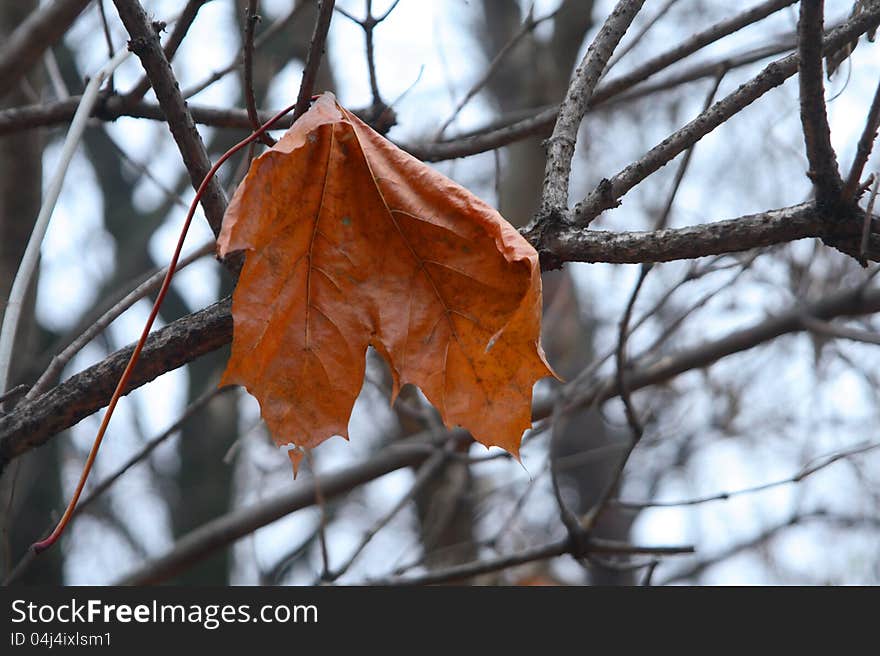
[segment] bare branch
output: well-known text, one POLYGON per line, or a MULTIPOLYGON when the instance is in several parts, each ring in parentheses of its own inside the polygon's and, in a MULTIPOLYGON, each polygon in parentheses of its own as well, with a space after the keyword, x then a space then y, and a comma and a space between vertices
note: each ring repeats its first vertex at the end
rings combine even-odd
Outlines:
MULTIPOLYGON (((61 374, 64 368, 76 354, 80 351, 93 339, 102 332, 118 317, 136 302, 154 290, 160 287, 167 273, 167 267, 160 269, 127 294, 99 317, 90 323, 88 327, 58 354, 53 357, 49 365, 25 396, 25 401, 30 401, 45 392, 47 387, 61 374)), ((176 269, 181 270, 198 259, 214 251, 214 243, 209 243, 182 259, 176 269)))
MULTIPOLYGON (((189 0, 180 15, 164 47, 164 52, 168 62, 172 60, 184 38, 195 20, 200 9, 208 0, 189 0)), ((129 104, 134 104, 142 100, 151 87, 149 76, 144 76, 124 97, 124 103, 129 104)))
POLYGON ((869 344, 880 345, 880 334, 866 330, 862 330, 846 326, 842 326, 825 321, 822 321, 809 316, 805 316, 801 319, 805 329, 811 332, 825 336, 835 338, 839 338, 869 344))
POLYGON ((864 129, 858 142, 856 152, 842 195, 842 200, 846 202, 854 198, 859 188, 862 173, 870 155, 880 127, 880 82, 879 82, 870 108, 864 129))
MULTIPOLYGON (((289 492, 259 503, 243 507, 204 525, 179 539, 171 551, 165 555, 146 564, 118 583, 125 585, 143 585, 157 583, 168 579, 218 549, 223 548, 253 531, 297 510, 314 505, 317 501, 315 486, 307 479, 289 492)), ((322 475, 321 486, 324 499, 330 499, 345 493, 357 486, 403 467, 418 466, 430 456, 431 450, 424 449, 425 444, 411 443, 418 438, 412 437, 404 444, 393 445, 368 461, 336 473, 322 475)), ((472 439, 463 431, 453 431, 459 439, 472 439)))
POLYGON ((308 109, 319 66, 324 53, 326 39, 333 13, 335 0, 319 0, 318 15, 310 44, 295 108, 291 118, 294 121, 308 109))
MULTIPOLYGON (((256 25, 260 20, 259 12, 259 0, 248 0, 246 11, 243 51, 243 82, 247 113, 254 131, 258 130, 262 124, 259 118, 253 86, 253 70, 254 40, 256 25)), ((260 141, 269 148, 275 144, 275 139, 265 132, 260 136, 260 141)))
POLYGON ((848 449, 816 458, 809 464, 800 469, 796 474, 786 478, 743 489, 676 501, 663 501, 635 502, 619 500, 611 500, 609 504, 621 508, 636 510, 651 508, 671 508, 700 505, 717 501, 725 501, 738 496, 749 495, 786 485, 798 483, 839 461, 880 448, 880 442, 867 442, 848 449))
POLYGON ((642 6, 644 0, 620 0, 599 31, 576 70, 560 108, 553 132, 547 143, 547 158, 542 196, 542 207, 539 216, 549 218, 564 213, 568 206, 568 194, 572 159, 574 154, 578 130, 589 105, 596 85, 603 72, 610 57, 642 6))
MULTIPOLYGON (((859 217, 846 218, 842 216, 833 221, 823 217, 813 202, 803 204, 734 219, 681 228, 670 228, 649 232, 616 232, 580 229, 570 226, 557 233, 546 236, 545 244, 540 244, 543 268, 557 268, 561 263, 575 261, 590 262, 631 263, 658 262, 694 258, 753 249, 810 237, 823 237, 829 243, 844 250, 849 255, 858 256, 861 221, 859 217)), ((870 250, 873 259, 880 259, 880 219, 872 216, 873 246, 870 250)))
MULTIPOLYGON (((139 57, 149 78, 173 136, 177 144, 190 177, 193 188, 197 189, 211 168, 212 164, 185 101, 181 95, 175 76, 160 44, 158 34, 138 0, 113 0, 120 16, 131 37, 128 48, 139 57)), ((206 217, 215 236, 218 235, 227 203, 226 195, 219 181, 215 178, 210 181, 201 201, 206 217)))
POLYGON ((439 141, 445 131, 471 99, 486 85, 510 51, 526 36, 531 33, 542 23, 552 18, 558 13, 562 6, 536 20, 531 9, 518 30, 496 54, 483 73, 458 102, 449 117, 443 122, 434 135, 434 141, 439 141))
POLYGON ((838 200, 843 184, 839 173, 836 156, 832 146, 824 95, 822 48, 822 37, 824 0, 800 2, 800 16, 798 24, 800 111, 809 168, 807 175, 814 184, 817 200, 821 208, 833 206, 838 200))
MULTIPOLYGON (((42 396, 20 406, 0 419, 0 474, 9 461, 27 451, 46 442, 52 435, 90 415, 106 405, 134 347, 130 344, 89 368, 71 377, 42 396)), ((153 333, 148 340, 125 393, 230 342, 232 334, 231 301, 227 298, 205 309, 178 320, 153 333)))
POLYGON ((579 558, 594 554, 621 556, 646 555, 662 556, 690 554, 694 552, 693 546, 666 546, 656 547, 638 546, 607 540, 592 538, 578 548, 569 537, 561 540, 536 547, 529 548, 513 554, 490 559, 486 559, 434 571, 421 576, 408 578, 394 578, 368 581, 372 585, 397 586, 420 586, 456 582, 484 574, 499 571, 523 564, 547 559, 567 554, 579 558))

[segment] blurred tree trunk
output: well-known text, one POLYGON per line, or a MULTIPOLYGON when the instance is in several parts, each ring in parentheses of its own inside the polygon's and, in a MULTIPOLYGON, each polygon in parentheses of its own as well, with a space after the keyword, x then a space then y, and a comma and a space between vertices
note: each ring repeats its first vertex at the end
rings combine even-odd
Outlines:
MULTIPOLYGON (((180 468, 175 487, 169 499, 175 539, 228 511, 233 498, 233 468, 222 461, 226 452, 238 436, 238 410, 234 399, 230 396, 227 401, 213 404, 190 419, 183 428, 178 445, 180 468)), ((258 106, 263 107, 271 80, 290 58, 304 60, 307 52, 317 8, 310 5, 288 29, 286 38, 276 38, 269 41, 255 54, 253 72, 254 93, 258 106)), ((189 381, 187 395, 188 403, 192 402, 219 378, 229 356, 228 347, 202 357, 188 366, 189 381)), ((181 575, 176 582, 187 584, 227 584, 231 568, 232 550, 224 550, 181 575)), ((225 129, 216 133, 206 147, 214 160, 248 133, 225 129)), ((332 89, 334 85, 329 59, 325 57, 319 72, 316 89, 332 89)), ((243 34, 246 1, 240 0, 230 5, 239 26, 239 35, 243 34)), ((224 271, 217 294, 221 297, 232 293, 234 281, 224 271)), ((239 160, 233 159, 222 174, 228 185, 236 172, 239 160)), ((257 27, 257 32, 274 20, 263 11, 264 19, 257 27)), ((243 90, 237 101, 238 106, 245 106, 243 90)), ((297 89, 289 89, 291 99, 296 97, 297 89)))
MULTIPOLYGON (((42 153, 45 133, 41 130, 27 130, 0 138, 0 298, 7 299, 40 206, 42 190, 42 153)), ((60 466, 61 441, 57 439, 30 453, 5 471, 1 486, 0 503, 4 504, 0 516, 9 535, 3 535, 2 553, 11 560, 4 565, 9 568, 23 555, 33 541, 42 537, 61 503, 60 466), (7 502, 14 491, 13 502, 7 515, 7 502)), ((40 335, 34 318, 35 276, 18 331, 11 381, 18 382, 22 370, 36 350, 40 335)), ((62 580, 62 550, 57 548, 44 554, 39 567, 33 567, 18 581, 22 584, 60 584, 62 580)), ((11 33, 38 4, 35 0, 21 0, 0 4, 0 40, 11 33)), ((34 102, 34 98, 21 86, 0 101, 0 106, 5 107, 34 102)), ((27 76, 26 83, 34 93, 40 94, 41 77, 38 71, 27 76)))

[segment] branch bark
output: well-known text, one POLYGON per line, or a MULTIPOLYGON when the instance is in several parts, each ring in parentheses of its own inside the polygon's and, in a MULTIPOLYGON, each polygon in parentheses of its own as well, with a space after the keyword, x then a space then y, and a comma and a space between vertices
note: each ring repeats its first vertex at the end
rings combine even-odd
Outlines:
MULTIPOLYGON (((688 259, 741 251, 813 237, 820 237, 851 257, 859 258, 859 242, 862 220, 858 216, 830 218, 813 201, 803 204, 723 221, 672 229, 663 229, 650 232, 613 232, 567 227, 548 236, 542 247, 542 267, 555 268, 564 262, 646 263, 688 259)), ((872 216, 873 227, 870 254, 872 260, 880 260, 880 218, 872 216)))
MULTIPOLYGON (((11 412, 0 418, 0 475, 8 462, 33 448, 43 444, 56 433, 74 424, 105 406, 109 399, 134 347, 129 345, 63 382, 39 398, 19 405, 11 412)), ((227 298, 201 311, 180 319, 153 333, 145 346, 126 393, 229 342, 232 335, 231 300, 227 298)))
POLYGON ((822 40, 824 0, 801 2, 798 30, 800 113, 809 168, 806 174, 814 184, 818 204, 824 208, 832 208, 839 200, 843 184, 839 171, 835 152, 831 143, 830 128, 828 122, 823 79, 822 40))
POLYGON ((578 130, 592 98, 595 87, 605 69, 606 64, 642 6, 644 0, 620 0, 590 45, 581 63, 577 68, 561 105, 553 132, 547 143, 547 156, 540 214, 549 218, 567 210, 571 166, 578 130))
MULTIPOLYGON (((161 46, 156 26, 149 20, 145 11, 137 0, 113 0, 121 18, 131 37, 129 47, 139 58, 147 74, 189 174, 193 188, 197 189, 212 166, 203 142, 184 99, 167 58, 161 46)), ((227 203, 225 193, 218 179, 213 178, 202 198, 202 204, 207 219, 215 236, 219 235, 220 228, 227 203)))

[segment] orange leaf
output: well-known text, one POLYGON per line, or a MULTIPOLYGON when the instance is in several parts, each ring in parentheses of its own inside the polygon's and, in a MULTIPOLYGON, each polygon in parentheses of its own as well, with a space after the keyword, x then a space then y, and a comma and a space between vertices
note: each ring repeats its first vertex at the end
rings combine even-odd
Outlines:
POLYGON ((394 383, 393 398, 404 383, 416 384, 439 411, 446 426, 462 425, 485 445, 498 445, 516 455, 523 431, 530 427, 532 388, 537 379, 553 374, 540 347, 541 280, 537 253, 526 240, 493 209, 460 186, 394 146, 336 103, 334 95, 326 93, 297 121, 277 144, 255 160, 229 205, 218 242, 220 256, 242 248, 249 251, 233 299, 234 334, 232 353, 221 384, 242 384, 259 400, 263 417, 277 442, 310 448, 336 434, 346 437, 349 416, 364 379, 366 346, 372 345, 389 363, 394 383))

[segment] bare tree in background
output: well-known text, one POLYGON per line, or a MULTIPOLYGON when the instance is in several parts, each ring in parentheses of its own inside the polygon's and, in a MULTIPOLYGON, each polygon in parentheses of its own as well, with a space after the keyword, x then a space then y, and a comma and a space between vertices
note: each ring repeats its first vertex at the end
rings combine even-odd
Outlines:
MULTIPOLYGON (((875 212, 880 82, 859 83, 880 17, 880 1, 837 2, 768 0, 747 6, 691 0, 527 3, 512 0, 430 3, 435 11, 458 16, 454 47, 473 44, 468 70, 448 69, 449 102, 427 101, 385 71, 380 54, 407 2, 292 1, 262 7, 254 0, 188 0, 167 17, 138 0, 56 0, 4 4, 0 14, 0 294, 7 298, 40 207, 44 162, 66 133, 96 62, 76 32, 87 24, 91 42, 101 33, 103 62, 128 43, 142 69, 135 83, 105 82, 78 150, 94 171, 103 229, 113 243, 113 261, 87 306, 60 333, 38 324, 32 290, 19 326, 11 377, 0 414, 0 459, 4 578, 13 583, 58 582, 82 569, 95 543, 117 555, 113 578, 126 583, 480 583, 618 584, 696 582, 719 566, 758 558, 764 577, 783 582, 878 581, 880 561, 874 551, 850 571, 831 563, 813 578, 797 566, 790 540, 820 544, 829 536, 876 539, 880 526, 878 347, 880 220, 875 212), (508 455, 477 449, 465 431, 444 427, 416 389, 405 389, 390 413, 381 409, 389 390, 388 373, 373 355, 353 428, 365 434, 344 449, 319 448, 296 483, 238 390, 215 391, 233 333, 229 299, 238 272, 234 258, 203 284, 216 303, 196 308, 179 286, 171 290, 130 385, 131 392, 173 369, 184 368, 179 415, 155 436, 143 428, 151 412, 136 390, 112 440, 124 432, 134 451, 98 469, 62 546, 35 558, 26 547, 41 538, 63 506, 68 474, 84 457, 73 427, 106 406, 130 351, 106 325, 139 297, 151 299, 158 286, 151 246, 167 223, 174 225, 213 160, 274 113, 266 106, 291 64, 303 71, 301 87, 284 89, 290 100, 333 89, 344 103, 352 77, 370 92, 356 112, 388 138, 483 194, 538 250, 544 272, 544 346, 565 383, 540 383, 523 449, 528 475, 508 455), (187 45, 217 39, 203 18, 208 5, 223 6, 234 58, 211 62, 214 75, 196 79, 184 54, 187 45), (845 144, 830 128, 831 95, 852 105, 858 126, 845 144), (726 505, 753 500, 752 529, 718 531, 726 505), (161 146, 142 158, 113 121, 148 131, 161 146), (210 107, 198 95, 233 78, 236 92, 210 107), (391 472, 408 473, 391 500, 376 490, 391 472), (131 513, 131 489, 162 511, 131 513), (73 353, 86 346, 103 355, 84 367, 73 353), (356 30, 360 43, 333 38, 343 24, 356 30), (178 174, 169 185, 165 171, 173 158, 178 174), (782 504, 761 501, 794 489, 782 504), (811 485, 834 473, 838 486, 811 485), (687 528, 666 529, 666 516, 687 528)), ((201 203, 215 237, 230 193, 267 141, 228 164, 201 203)))

